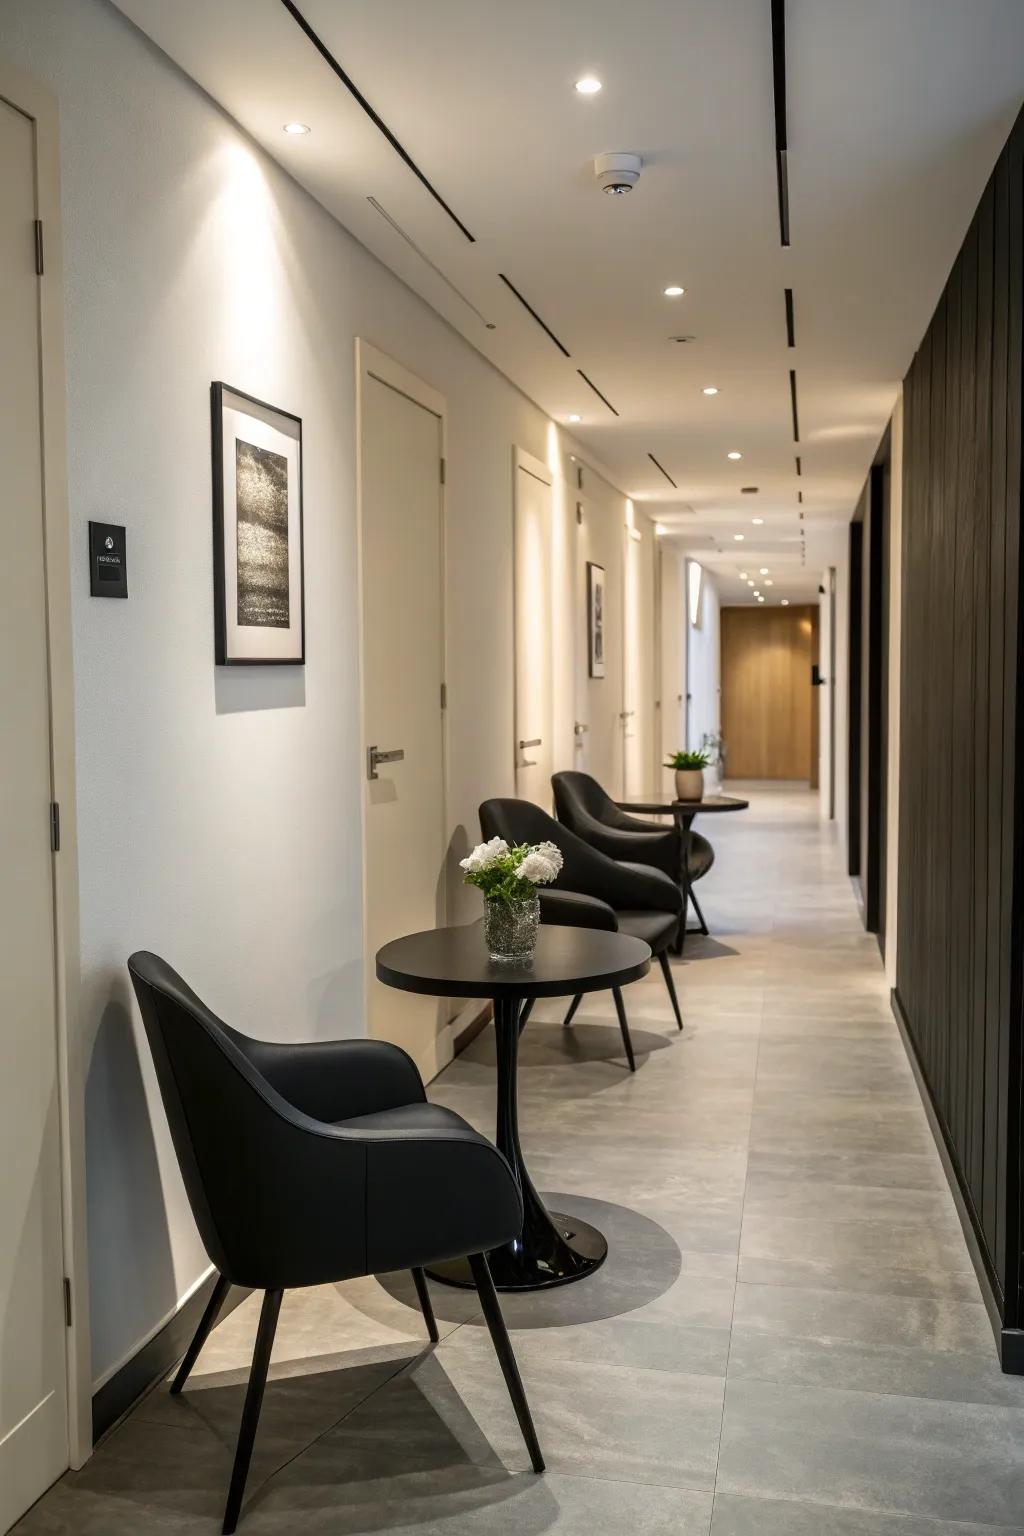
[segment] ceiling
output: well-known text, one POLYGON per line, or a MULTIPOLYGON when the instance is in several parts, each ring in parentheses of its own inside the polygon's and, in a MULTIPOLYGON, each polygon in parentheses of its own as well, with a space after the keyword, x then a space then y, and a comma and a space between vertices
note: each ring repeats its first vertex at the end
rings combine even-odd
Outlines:
POLYGON ((451 209, 454 219, 419 180, 280 0, 116 0, 122 10, 212 95, 339 220, 558 422, 578 412, 577 442, 678 541, 718 574, 725 601, 752 600, 739 571, 770 569, 769 600, 810 596, 838 546, 905 374, 989 174, 1024 97, 1024 0, 787 0, 786 49, 791 246, 781 246, 776 182, 770 0, 366 0, 296 0, 303 18, 451 209), (640 183, 628 197, 602 196, 593 174, 594 155, 611 150, 637 152, 645 163, 640 183), (499 277, 502 272, 555 334, 567 357, 499 277), (604 82, 599 95, 579 96, 573 82, 590 73, 604 82), (795 346, 788 345, 783 291, 793 289, 795 346), (800 441, 794 442, 789 370, 795 369, 800 441), (311 126, 309 136, 286 136, 281 125, 294 119, 311 126), (614 415, 577 371, 582 370, 616 409, 614 415), (679 299, 662 294, 674 282, 687 290, 679 299))

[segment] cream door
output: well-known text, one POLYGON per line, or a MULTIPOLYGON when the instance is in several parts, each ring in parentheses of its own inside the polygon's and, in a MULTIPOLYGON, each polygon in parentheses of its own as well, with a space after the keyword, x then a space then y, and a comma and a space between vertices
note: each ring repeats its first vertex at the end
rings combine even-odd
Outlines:
POLYGON ((553 667, 552 662, 552 473, 542 462, 518 448, 514 452, 515 724, 514 754, 516 794, 547 809, 551 808, 553 667))
POLYGON ((445 782, 442 692, 444 647, 443 450, 443 401, 427 386, 361 341, 358 347, 360 407, 360 501, 364 797, 364 913, 367 1033, 401 1045, 429 1080, 451 1056, 439 1001, 398 992, 376 981, 373 960, 381 945, 404 934, 432 928, 445 922, 445 782))
POLYGON ((683 589, 683 564, 680 556, 662 544, 658 551, 660 577, 658 598, 660 662, 659 690, 660 708, 658 712, 656 742, 657 756, 655 785, 665 791, 672 789, 672 772, 662 766, 669 756, 685 746, 685 648, 686 626, 685 593, 683 589))
POLYGON ((62 1200, 54 968, 54 926, 50 837, 50 736, 41 464, 39 309, 33 233, 35 206, 33 126, 29 119, 0 100, 0 462, 3 466, 0 519, 7 576, 0 612, 0 716, 4 740, 0 820, 0 1440, 0 1530, 6 1530, 68 1466, 67 1360, 63 1288, 62 1200))
POLYGON ((654 588, 653 529, 646 519, 636 518, 636 525, 627 526, 624 533, 624 600, 623 604, 624 654, 622 697, 623 778, 626 796, 649 796, 657 785, 653 764, 654 673, 654 588))

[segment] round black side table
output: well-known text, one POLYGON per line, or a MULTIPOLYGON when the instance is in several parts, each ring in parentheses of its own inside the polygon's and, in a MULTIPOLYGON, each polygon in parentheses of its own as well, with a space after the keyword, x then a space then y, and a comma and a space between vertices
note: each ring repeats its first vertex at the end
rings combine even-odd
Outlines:
MULTIPOLYGON (((487 1255, 496 1288, 505 1291, 529 1291, 575 1281, 594 1271, 605 1259, 608 1245, 601 1232, 576 1218, 548 1211, 533 1185, 525 1164, 519 1136, 517 1062, 520 1019, 524 1005, 535 998, 572 996, 621 986, 645 976, 650 967, 651 950, 643 941, 614 932, 542 925, 533 962, 495 962, 489 958, 481 924, 442 928, 399 938, 381 948, 376 957, 376 976, 387 985, 412 993, 453 997, 489 997, 493 1000, 497 1050, 497 1108, 496 1143, 510 1164, 523 1196, 524 1222, 520 1238, 487 1255)), ((437 1265, 429 1271, 434 1279, 469 1288, 473 1283, 466 1260, 456 1260, 437 1265)))

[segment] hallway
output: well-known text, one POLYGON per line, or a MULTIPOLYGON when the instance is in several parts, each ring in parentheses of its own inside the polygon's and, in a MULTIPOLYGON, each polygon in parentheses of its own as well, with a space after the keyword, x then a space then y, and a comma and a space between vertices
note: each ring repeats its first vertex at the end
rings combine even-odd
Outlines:
MULTIPOLYGON (((563 1034, 554 1005, 538 1010, 525 1035, 521 1067, 524 1142, 537 1185, 606 1231, 612 1252, 594 1279, 552 1292, 502 1299, 550 1468, 542 1480, 531 1476, 493 1356, 468 1297, 432 1286, 443 1339, 436 1350, 422 1349, 422 1325, 407 1276, 354 1282, 286 1298, 243 1525, 248 1533, 418 1531, 424 1536, 613 1535, 632 1528, 656 1536, 968 1536, 1024 1530, 1024 1381, 1001 1374, 973 1271, 889 1006, 875 942, 862 931, 833 840, 806 791, 753 786, 751 811, 715 825, 717 860, 704 905, 714 937, 694 944, 680 977, 687 1031, 676 1034, 660 978, 652 977, 627 993, 639 1063, 635 1079, 625 1072, 609 998, 598 997, 563 1034)), ((78 1474, 68 1474, 16 1528, 20 1536, 216 1530, 257 1316, 252 1298, 216 1330, 183 1399, 153 1391, 78 1474)), ((494 1086, 492 1039, 487 1032, 433 1086, 432 1095, 489 1129, 494 1086)))

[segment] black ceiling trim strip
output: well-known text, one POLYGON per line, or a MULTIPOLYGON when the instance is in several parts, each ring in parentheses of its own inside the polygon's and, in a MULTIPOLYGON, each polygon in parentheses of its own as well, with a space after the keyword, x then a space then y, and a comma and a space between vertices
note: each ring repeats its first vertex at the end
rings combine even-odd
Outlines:
POLYGON ((554 343, 566 358, 572 357, 569 351, 532 306, 504 273, 499 273, 500 278, 536 322, 554 343))
POLYGON ((802 474, 802 460, 800 455, 796 455, 795 458, 796 474, 801 477, 802 474))
POLYGON ((803 494, 802 490, 798 492, 798 503, 801 504, 803 503, 803 494))
POLYGON ((791 403, 793 434, 794 442, 800 443, 797 397, 797 381, 795 369, 790 369, 789 374, 791 403))
POLYGON ((674 488, 678 489, 678 485, 652 453, 648 452, 647 456, 668 482, 674 488))
POLYGON ((593 392, 597 395, 616 418, 620 415, 619 411, 615 408, 603 393, 583 371, 582 369, 576 369, 579 375, 593 392))
POLYGON ((776 159, 781 243, 784 247, 790 245, 790 224, 787 156, 788 148, 786 58, 786 27, 785 0, 771 0, 771 19, 776 159))
POLYGON ((785 288, 785 302, 787 345, 791 348, 795 348, 795 322, 794 299, 792 288, 785 288))
POLYGON ((470 243, 476 243, 474 236, 453 210, 352 80, 309 23, 292 0, 280 0, 283 5, 322 57, 388 142, 429 193, 451 219, 470 243))

